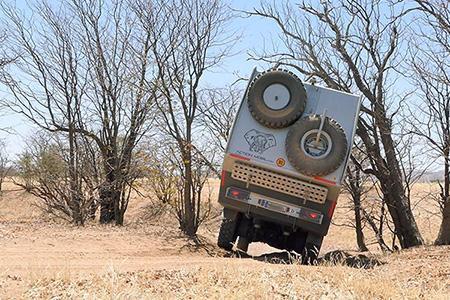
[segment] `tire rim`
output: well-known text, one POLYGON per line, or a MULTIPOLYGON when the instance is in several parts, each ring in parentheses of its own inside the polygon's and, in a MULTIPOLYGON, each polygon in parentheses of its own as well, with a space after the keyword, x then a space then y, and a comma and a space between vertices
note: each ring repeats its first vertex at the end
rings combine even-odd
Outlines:
POLYGON ((304 153, 309 157, 316 159, 322 159, 326 157, 331 151, 332 147, 332 142, 331 138, 328 133, 322 130, 318 144, 316 141, 317 135, 319 131, 318 129, 314 129, 305 133, 302 138, 300 142, 301 148, 304 153))
POLYGON ((265 105, 272 110, 279 110, 283 109, 289 105, 290 99, 290 93, 288 88, 282 84, 276 83, 270 85, 264 90, 263 95, 263 100, 265 105))

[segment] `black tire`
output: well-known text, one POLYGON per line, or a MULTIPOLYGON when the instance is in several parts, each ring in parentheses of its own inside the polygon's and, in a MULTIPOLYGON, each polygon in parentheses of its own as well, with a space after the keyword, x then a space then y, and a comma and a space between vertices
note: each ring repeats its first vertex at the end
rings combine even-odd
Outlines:
POLYGON ((292 233, 289 237, 287 241, 287 250, 291 251, 295 251, 298 255, 302 254, 305 247, 306 239, 306 233, 299 231, 292 233))
POLYGON ((301 254, 301 261, 303 265, 313 265, 317 264, 317 260, 320 249, 320 246, 314 245, 316 244, 307 243, 304 248, 301 254))
POLYGON ((314 149, 306 146, 302 147, 301 143, 306 144, 317 136, 315 133, 320 127, 322 117, 319 115, 310 115, 298 120, 289 130, 285 143, 286 154, 289 161, 300 173, 310 176, 321 176, 329 174, 336 170, 344 162, 348 149, 348 145, 346 135, 341 126, 333 119, 326 117, 323 125, 321 139, 322 145, 327 145, 326 149, 320 147, 317 153, 313 152, 308 152, 308 149, 314 149))
POLYGON ((272 69, 259 74, 254 80, 250 86, 248 94, 248 107, 254 119, 263 125, 270 128, 284 128, 294 123, 304 112, 306 104, 306 92, 300 79, 291 72, 279 69, 272 69), (287 88, 290 95, 288 104, 284 107, 280 109, 270 109, 265 103, 263 97, 265 91, 271 84, 280 84, 287 88))
POLYGON ((227 251, 231 251, 233 247, 233 245, 236 239, 236 233, 235 235, 237 225, 235 220, 225 219, 225 217, 222 221, 219 232, 218 240, 217 245, 221 248, 227 251))
POLYGON ((244 237, 240 236, 239 236, 236 247, 239 250, 243 252, 247 252, 248 251, 249 243, 248 239, 244 237))

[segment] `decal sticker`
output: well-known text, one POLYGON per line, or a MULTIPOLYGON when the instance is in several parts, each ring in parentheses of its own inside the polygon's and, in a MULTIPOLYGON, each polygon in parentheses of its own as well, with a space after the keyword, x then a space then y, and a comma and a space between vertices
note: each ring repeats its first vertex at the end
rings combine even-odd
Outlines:
POLYGON ((246 132, 244 136, 246 140, 250 147, 249 150, 261 154, 268 149, 272 147, 276 146, 276 142, 275 137, 271 134, 267 134, 253 129, 247 132, 246 132))
POLYGON ((247 157, 246 160, 251 160, 250 158, 256 159, 262 161, 269 163, 275 163, 275 161, 267 158, 262 155, 257 154, 257 153, 245 151, 239 150, 237 150, 236 153, 241 156, 242 160, 244 158, 242 157, 247 157))
POLYGON ((285 160, 282 158, 278 158, 276 161, 277 166, 280 167, 284 167, 285 165, 285 160))

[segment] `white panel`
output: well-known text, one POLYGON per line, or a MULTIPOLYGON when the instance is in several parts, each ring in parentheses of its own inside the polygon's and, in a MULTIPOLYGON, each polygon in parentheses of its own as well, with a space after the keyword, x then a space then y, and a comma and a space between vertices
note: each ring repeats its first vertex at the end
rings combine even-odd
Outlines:
MULTIPOLYGON (((231 137, 227 149, 227 153, 233 153, 250 158, 253 161, 266 166, 274 170, 284 172, 291 175, 298 175, 299 174, 295 169, 288 161, 285 151, 285 140, 289 127, 281 129, 271 129, 263 126, 253 119, 248 109, 247 98, 244 97, 234 124, 231 137), (280 162, 285 161, 284 167, 276 161, 280 162)), ((318 114, 322 115, 326 109, 326 115, 336 120, 343 128, 346 134, 348 142, 348 151, 351 150, 356 118, 359 111, 359 97, 355 95, 349 94, 326 88, 305 84, 305 88, 307 93, 307 104, 303 116, 310 114, 318 114)), ((340 184, 345 170, 345 162, 337 170, 327 176, 323 176, 324 179, 340 184)))

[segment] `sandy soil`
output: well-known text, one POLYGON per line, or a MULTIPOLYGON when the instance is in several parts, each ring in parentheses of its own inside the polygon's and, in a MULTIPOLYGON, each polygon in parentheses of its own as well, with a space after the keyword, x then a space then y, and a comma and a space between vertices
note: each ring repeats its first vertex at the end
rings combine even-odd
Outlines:
MULTIPOLYGON (((229 257, 214 245, 218 224, 217 220, 202 228, 198 241, 189 240, 180 234, 175 223, 166 218, 159 220, 143 220, 143 210, 148 204, 145 199, 136 199, 130 208, 125 227, 101 226, 94 222, 82 228, 49 220, 34 204, 36 199, 8 182, 0 199, 0 298, 156 298, 267 298, 292 299, 310 297, 353 299, 374 298, 423 298, 450 299, 450 247, 426 247, 404 251, 389 256, 380 254, 375 245, 370 246, 372 252, 369 257, 379 260, 382 265, 367 269, 350 267, 325 260, 319 267, 302 266, 296 263, 289 264, 283 259, 285 254, 267 254, 278 251, 262 244, 252 244, 249 251, 255 258, 229 257)), ((332 226, 321 253, 337 250, 356 251, 352 228, 332 226)), ((435 234, 436 227, 430 218, 436 215, 423 213, 420 218, 427 240, 432 240, 435 234)), ((347 208, 341 203, 336 213, 336 223, 344 222, 347 208)))

